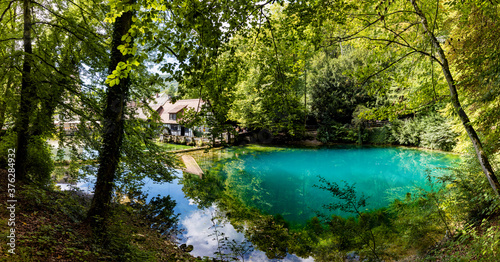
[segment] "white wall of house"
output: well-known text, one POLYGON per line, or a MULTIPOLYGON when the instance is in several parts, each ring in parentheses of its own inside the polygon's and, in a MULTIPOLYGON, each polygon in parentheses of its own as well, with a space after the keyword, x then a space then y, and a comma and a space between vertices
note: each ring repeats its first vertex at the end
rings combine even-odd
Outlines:
MULTIPOLYGON (((169 128, 171 132, 171 135, 180 136, 182 135, 182 126, 178 124, 165 124, 165 126, 169 128)), ((193 137, 194 135, 194 133, 192 129, 184 127, 184 136, 193 137)), ((167 133, 166 130, 165 133, 167 133)))

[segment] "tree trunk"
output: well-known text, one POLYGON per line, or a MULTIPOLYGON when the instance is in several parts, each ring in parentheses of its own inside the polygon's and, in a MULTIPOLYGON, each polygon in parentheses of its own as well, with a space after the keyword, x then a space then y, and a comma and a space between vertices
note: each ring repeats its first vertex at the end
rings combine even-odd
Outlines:
MULTIPOLYGON (((124 112, 128 95, 129 87, 129 76, 120 80, 119 84, 107 87, 106 107, 104 113, 104 128, 102 137, 103 141, 99 156, 99 166, 93 199, 87 215, 92 228, 98 232, 104 233, 105 227, 105 223, 108 218, 116 173, 120 158, 120 152, 124 130, 124 112)), ((133 12, 127 11, 117 18, 114 23, 112 39, 110 64, 108 69, 110 74, 116 69, 119 62, 127 62, 129 55, 124 56, 117 48, 126 42, 122 41, 122 36, 126 35, 131 27, 133 12)))
POLYGON ((32 48, 31 29, 32 25, 31 6, 31 0, 23 0, 23 18, 24 22, 23 37, 24 55, 22 71, 21 90, 20 104, 16 126, 17 132, 16 168, 16 176, 18 180, 26 180, 28 150, 27 150, 29 138, 29 128, 31 112, 33 112, 34 103, 36 92, 31 74, 32 58, 32 48))
POLYGON ((483 148, 480 140, 467 115, 463 109, 460 103, 458 94, 453 77, 449 68, 448 62, 444 52, 435 36, 429 28, 427 20, 425 16, 416 3, 416 0, 410 0, 413 6, 415 11, 420 18, 425 32, 430 38, 432 43, 437 51, 438 55, 444 75, 447 81, 450 92, 450 97, 453 105, 469 137, 472 142, 480 164, 482 169, 495 193, 500 197, 500 185, 487 156, 483 148))
MULTIPOLYGON (((5 124, 6 115, 8 106, 7 105, 7 100, 11 99, 12 91, 15 86, 14 80, 15 76, 13 71, 15 67, 15 63, 12 59, 10 65, 5 75, 7 77, 6 88, 3 97, 2 101, 0 103, 0 130, 2 130, 5 124)), ((16 12, 16 8, 13 8, 13 13, 10 24, 10 28, 13 32, 16 28, 16 19, 17 15, 16 12)), ((11 46, 10 52, 13 54, 16 48, 14 40, 11 46)))
POLYGON ((11 96, 11 89, 12 89, 14 85, 12 82, 13 78, 9 75, 6 85, 6 89, 3 95, 3 99, 4 100, 0 101, 0 130, 2 130, 3 126, 4 126, 6 117, 5 117, 7 110, 7 98, 8 100, 11 96))

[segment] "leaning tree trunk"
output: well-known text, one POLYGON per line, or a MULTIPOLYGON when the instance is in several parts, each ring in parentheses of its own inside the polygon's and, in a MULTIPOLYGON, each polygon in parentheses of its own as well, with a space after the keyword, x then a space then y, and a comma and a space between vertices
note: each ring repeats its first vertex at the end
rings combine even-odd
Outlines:
POLYGON ((495 193, 500 197, 500 185, 487 156, 483 148, 480 140, 467 115, 464 111, 460 103, 458 94, 453 77, 452 76, 447 59, 444 52, 435 36, 429 28, 427 20, 425 16, 416 3, 416 0, 410 0, 416 13, 420 18, 425 32, 429 37, 432 43, 437 51, 438 55, 444 75, 447 81, 450 92, 451 101, 469 137, 472 142, 480 164, 482 169, 495 193))
POLYGON ((24 55, 22 71, 20 104, 16 126, 17 132, 16 170, 16 177, 20 180, 27 180, 27 171, 28 149, 30 116, 33 109, 36 92, 31 73, 32 61, 32 44, 31 31, 32 25, 31 4, 31 0, 23 0, 23 17, 24 21, 23 38, 24 55))
MULTIPOLYGON (((107 87, 106 107, 104 113, 104 129, 102 137, 103 141, 99 156, 99 166, 93 199, 87 215, 90 223, 93 229, 99 231, 105 229, 105 223, 108 218, 116 173, 120 157, 120 151, 124 130, 124 113, 129 87, 129 77, 120 80, 119 84, 107 87)), ((122 36, 126 35, 131 27, 133 12, 128 10, 114 21, 111 50, 111 59, 109 67, 109 74, 117 68, 118 63, 127 61, 129 55, 124 55, 118 50, 118 46, 126 43, 122 40, 122 36)))

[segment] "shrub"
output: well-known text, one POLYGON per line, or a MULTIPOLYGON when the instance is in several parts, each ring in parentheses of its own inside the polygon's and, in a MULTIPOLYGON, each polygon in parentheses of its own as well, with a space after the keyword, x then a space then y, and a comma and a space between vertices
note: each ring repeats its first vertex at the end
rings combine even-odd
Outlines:
POLYGON ((196 130, 193 130, 194 137, 202 137, 203 136, 203 132, 199 131, 195 129, 196 130))
POLYGON ((394 138, 397 143, 403 145, 418 146, 420 142, 420 136, 423 131, 423 128, 418 120, 419 119, 407 119, 405 120, 396 120, 392 122, 391 129, 391 134, 394 138))
POLYGON ((367 136, 366 142, 373 144, 391 144, 395 143, 395 139, 394 138, 391 134, 391 130, 389 126, 384 126, 382 127, 377 127, 368 129, 367 128, 365 132, 367 136))
POLYGON ((432 149, 438 149, 447 151, 451 151, 456 144, 456 139, 458 135, 452 131, 451 126, 444 118, 438 115, 431 115, 421 119, 422 125, 426 127, 421 135, 421 139, 420 146, 432 149))
POLYGON ((27 173, 29 178, 33 181, 40 184, 45 185, 50 182, 51 174, 54 169, 54 162, 52 159, 52 155, 49 144, 43 139, 39 137, 32 137, 29 143, 28 152, 27 173))
MULTIPOLYGON (((54 163, 52 159, 52 154, 49 146, 45 139, 37 136, 30 137, 28 148, 27 167, 27 174, 29 179, 38 184, 46 185, 50 180, 52 171, 54 170, 54 163)), ((4 136, 2 137, 0 145, 0 152, 3 152, 0 156, 0 168, 7 168, 7 159, 5 158, 7 155, 8 149, 16 148, 16 134, 13 132, 9 132, 4 136)))
POLYGON ((403 145, 415 146, 448 151, 452 150, 456 143, 456 139, 458 135, 451 130, 451 127, 444 117, 436 113, 432 113, 427 115, 416 117, 411 119, 399 120, 393 121, 391 126, 389 127, 392 138, 396 143, 403 145))
POLYGON ((349 128, 349 126, 334 122, 334 123, 327 125, 322 125, 318 130, 318 134, 317 139, 323 143, 334 142, 343 142, 352 143, 357 141, 357 132, 354 130, 349 128))

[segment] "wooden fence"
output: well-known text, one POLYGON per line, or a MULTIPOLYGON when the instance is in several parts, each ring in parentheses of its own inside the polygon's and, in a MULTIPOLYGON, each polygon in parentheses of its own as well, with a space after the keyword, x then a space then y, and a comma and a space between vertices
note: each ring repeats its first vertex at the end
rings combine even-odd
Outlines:
MULTIPOLYGON (((200 147, 203 146, 208 145, 212 142, 209 138, 203 137, 193 137, 185 136, 165 135, 160 135, 160 136, 159 140, 164 143, 184 144, 185 145, 196 146, 200 147)), ((216 140, 216 142, 221 142, 218 140, 216 140)))

